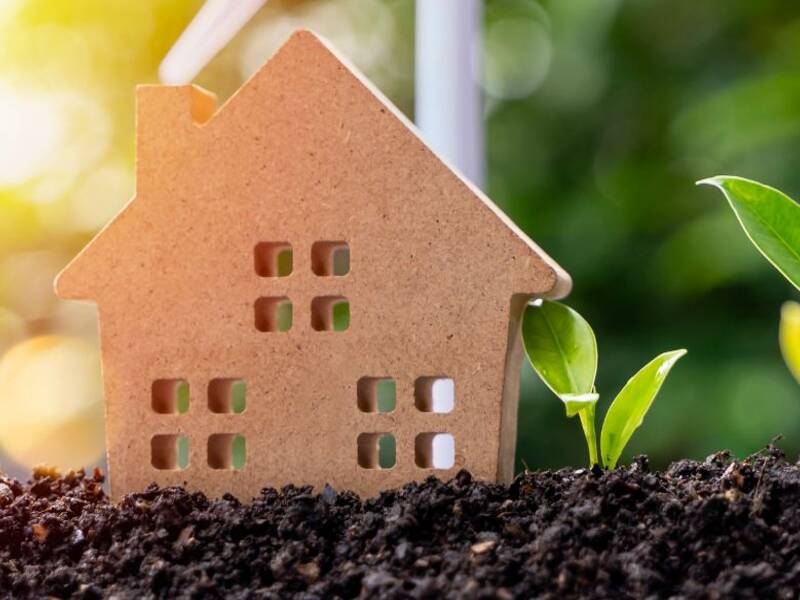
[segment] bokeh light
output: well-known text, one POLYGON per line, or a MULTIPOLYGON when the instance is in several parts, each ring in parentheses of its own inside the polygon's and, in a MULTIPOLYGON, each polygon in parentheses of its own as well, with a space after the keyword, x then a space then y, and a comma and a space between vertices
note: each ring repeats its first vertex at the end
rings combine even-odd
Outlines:
POLYGON ((516 18, 501 20, 489 26, 485 34, 484 45, 485 50, 483 87, 488 94, 494 98, 509 99, 523 98, 531 94, 544 81, 551 63, 551 46, 550 37, 544 26, 534 18, 516 18))
POLYGON ((4 354, 6 350, 27 337, 27 328, 25 322, 21 317, 11 310, 4 307, 0 307, 0 357, 4 354))
POLYGON ((8 84, 0 83, 0 186, 16 186, 41 173, 59 152, 64 139, 64 123, 54 111, 46 96, 34 93, 16 90, 8 84))
POLYGON ((131 198, 135 187, 134 178, 129 165, 122 162, 113 160, 103 162, 94 168, 74 186, 69 195, 68 202, 68 213, 70 217, 66 224, 74 231, 94 232, 103 227, 131 198))
POLYGON ((22 0, 3 0, 0 4, 0 24, 5 20, 10 19, 15 13, 21 3, 22 0))
POLYGON ((269 58, 295 29, 308 28, 330 40, 342 54, 346 56, 379 83, 383 83, 381 76, 390 57, 391 42, 395 28, 391 11, 385 3, 378 0, 324 0, 326 1, 300 3, 290 11, 273 5, 271 15, 269 8, 243 35, 240 63, 240 72, 242 79, 248 78, 269 58))
POLYGON ((104 416, 102 388, 97 351, 92 345, 80 339, 56 336, 40 336, 20 343, 9 350, 0 362, 0 437, 0 445, 7 456, 25 468, 45 463, 65 470, 95 465, 104 451, 104 416))
POLYGON ((27 322, 35 326, 42 325, 59 303, 53 292, 53 280, 60 269, 65 263, 68 256, 52 250, 38 250, 13 254, 0 259, 0 298, 5 306, 12 309, 27 322))

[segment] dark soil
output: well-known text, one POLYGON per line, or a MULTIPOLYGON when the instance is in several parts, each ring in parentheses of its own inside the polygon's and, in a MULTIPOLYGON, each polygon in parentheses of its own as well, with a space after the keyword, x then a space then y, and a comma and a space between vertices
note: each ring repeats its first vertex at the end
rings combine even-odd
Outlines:
POLYGON ((319 496, 304 488, 266 489, 252 504, 244 505, 231 497, 213 501, 179 488, 158 489, 153 486, 113 506, 103 494, 100 473, 87 479, 82 472, 62 477, 40 470, 27 485, 0 477, 0 597, 227 598, 330 597, 431 598, 584 598, 798 598, 800 587, 800 466, 788 463, 777 449, 771 448, 740 462, 721 452, 703 462, 679 461, 662 473, 649 471, 644 457, 617 471, 566 470, 522 474, 509 487, 476 482, 465 471, 446 484, 432 478, 363 502, 354 495, 325 488, 319 496))

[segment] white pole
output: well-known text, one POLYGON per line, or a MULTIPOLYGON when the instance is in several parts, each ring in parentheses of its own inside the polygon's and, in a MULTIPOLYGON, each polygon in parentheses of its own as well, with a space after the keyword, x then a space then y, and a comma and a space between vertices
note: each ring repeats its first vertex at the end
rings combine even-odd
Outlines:
POLYGON ((175 85, 189 83, 219 51, 223 49, 265 3, 267 0, 207 0, 171 49, 160 65, 159 76, 162 83, 175 85))
MULTIPOLYGON (((425 140, 435 151, 481 189, 485 182, 484 129, 481 88, 478 81, 481 51, 482 11, 482 0, 416 0, 415 31, 415 120, 425 140)), ((432 441, 433 465, 438 468, 451 468, 454 463, 453 437, 448 434, 438 434, 432 441)), ((434 405, 440 400, 452 406, 452 390, 446 390, 434 388, 434 405), (450 397, 437 398, 442 392, 450 397)))
POLYGON ((479 82, 479 62, 481 54, 482 0, 416 0, 415 116, 416 122, 428 144, 446 160, 480 188, 485 182, 484 131, 482 100, 479 82))

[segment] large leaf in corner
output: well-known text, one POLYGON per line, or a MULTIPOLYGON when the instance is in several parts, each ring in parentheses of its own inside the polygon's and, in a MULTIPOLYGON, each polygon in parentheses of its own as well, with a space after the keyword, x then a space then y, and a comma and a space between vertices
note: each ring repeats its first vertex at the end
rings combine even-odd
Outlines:
POLYGON ((720 189, 724 194, 749 238, 760 252, 796 287, 800 290, 800 205, 777 189, 743 178, 728 176, 719 176, 700 181, 697 183, 711 185, 720 189))
POLYGON ((662 353, 646 365, 629 380, 612 403, 605 417, 601 432, 601 455, 604 467, 614 468, 624 448, 637 428, 641 425, 644 417, 674 364, 687 352, 683 349, 662 353))

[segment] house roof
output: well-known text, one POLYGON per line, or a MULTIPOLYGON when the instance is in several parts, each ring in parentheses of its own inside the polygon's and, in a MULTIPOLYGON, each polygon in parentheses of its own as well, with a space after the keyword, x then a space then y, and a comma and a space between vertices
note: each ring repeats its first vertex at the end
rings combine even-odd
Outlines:
MULTIPOLYGON (((215 110, 215 96, 195 85, 179 86, 138 86, 137 91, 137 195, 147 194, 147 185, 157 161, 159 169, 180 168, 180 157, 189 144, 207 143, 202 136, 194 135, 200 130, 210 129, 228 115, 247 112, 269 81, 269 71, 285 61, 301 80, 306 69, 313 69, 333 56, 371 95, 385 110, 402 124, 409 135, 422 140, 418 130, 383 94, 329 44, 309 31, 302 30, 294 33, 272 58, 241 87, 223 106, 215 110), (174 119, 179 135, 166 135, 160 126, 167 119, 174 119)), ((140 223, 147 220, 147 213, 135 196, 122 210, 60 273, 55 282, 56 293, 63 298, 82 299, 97 299, 110 270, 102 265, 111 261, 115 264, 125 260, 125 229, 136 229, 139 235, 146 235, 149 230, 140 223)), ((540 295, 555 298, 565 296, 571 288, 570 276, 536 244, 501 210, 481 191, 428 147, 430 160, 442 162, 458 179, 466 192, 465 201, 473 200, 482 203, 521 243, 524 252, 532 256, 534 268, 545 271, 550 289, 540 295)), ((293 90, 287 89, 280 92, 281 100, 292 101, 293 90)))

